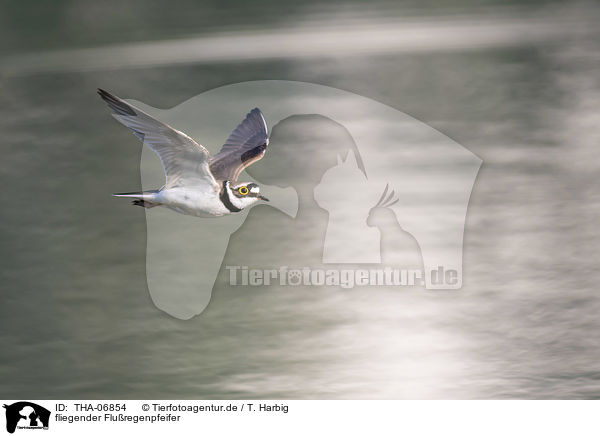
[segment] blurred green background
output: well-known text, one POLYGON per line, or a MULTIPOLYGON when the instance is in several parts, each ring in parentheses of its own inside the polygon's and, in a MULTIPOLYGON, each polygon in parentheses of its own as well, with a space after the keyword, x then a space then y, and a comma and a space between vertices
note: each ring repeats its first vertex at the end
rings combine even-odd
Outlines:
POLYGON ((0 4, 0 130, 2 134, 1 280, 0 397, 9 398, 600 398, 599 233, 600 196, 597 187, 600 129, 600 8, 596 2, 525 2, 477 1, 376 2, 186 1, 76 1, 28 2, 5 1, 0 4), (140 143, 110 118, 95 93, 97 87, 165 109, 202 92, 224 84, 263 79, 298 80, 332 86, 369 97, 407 113, 449 136, 485 160, 472 195, 465 234, 464 287, 457 293, 377 289, 366 295, 362 290, 312 291, 301 299, 291 291, 223 289, 215 293, 207 312, 187 322, 176 320, 154 308, 145 285, 145 211, 110 197, 110 193, 139 188, 140 143), (196 44, 215 45, 215 53, 187 51, 196 44), (347 42, 356 31, 365 36, 363 46, 347 42), (323 45, 309 37, 323 34, 323 45))

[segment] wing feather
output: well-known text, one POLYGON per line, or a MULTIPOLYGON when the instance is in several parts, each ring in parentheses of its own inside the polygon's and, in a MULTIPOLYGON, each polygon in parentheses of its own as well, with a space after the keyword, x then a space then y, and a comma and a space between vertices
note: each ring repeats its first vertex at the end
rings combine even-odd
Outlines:
POLYGON ((135 136, 155 152, 161 161, 166 177, 165 189, 177 186, 187 186, 208 184, 213 187, 218 186, 210 171, 208 163, 210 157, 207 150, 188 136, 164 123, 160 122, 143 111, 104 90, 99 89, 98 93, 114 113, 113 117, 131 130, 135 136))
POLYGON ((236 128, 230 135, 218 154, 210 159, 210 169, 215 178, 220 181, 228 180, 232 182, 236 182, 241 171, 264 156, 268 145, 268 128, 264 117, 259 108, 254 108, 248 113, 246 117, 236 128))

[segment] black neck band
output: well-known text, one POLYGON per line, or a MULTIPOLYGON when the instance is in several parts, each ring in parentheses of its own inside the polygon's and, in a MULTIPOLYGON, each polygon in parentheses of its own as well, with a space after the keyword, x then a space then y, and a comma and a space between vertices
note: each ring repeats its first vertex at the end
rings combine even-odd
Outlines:
POLYGON ((222 187, 222 191, 220 195, 220 199, 226 208, 232 213, 239 212, 242 210, 234 205, 232 203, 229 196, 229 192, 226 185, 228 181, 224 181, 222 187))

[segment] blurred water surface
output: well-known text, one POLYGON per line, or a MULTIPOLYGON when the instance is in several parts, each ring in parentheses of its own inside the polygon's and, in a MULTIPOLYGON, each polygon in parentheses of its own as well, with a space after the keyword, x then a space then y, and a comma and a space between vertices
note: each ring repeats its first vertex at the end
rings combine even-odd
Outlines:
MULTIPOLYGON (((265 2, 252 9, 240 2, 226 2, 220 7, 190 4, 176 9, 157 3, 128 2, 112 13, 88 2, 61 2, 33 11, 11 2, 4 5, 0 35, 5 43, 0 60, 0 128, 2 132, 2 272, 1 396, 9 398, 562 398, 600 398, 599 231, 600 195, 597 188, 600 130, 600 35, 596 23, 600 11, 595 3, 457 4, 451 7, 337 2, 324 9, 310 4, 285 8, 265 2), (418 118, 462 144, 484 160, 471 199, 465 235, 464 284, 462 291, 418 291, 413 289, 251 288, 223 286, 229 274, 223 267, 208 310, 190 321, 175 320, 154 307, 147 292, 145 266, 146 230, 144 211, 110 197, 110 193, 139 188, 140 143, 110 118, 94 92, 98 86, 163 109, 215 87, 241 81, 266 79, 298 80, 333 86, 372 98, 418 118), (226 29, 228 50, 220 57, 173 52, 221 40, 226 29), (329 40, 333 51, 318 49, 314 40, 303 50, 301 38, 316 29, 329 40), (353 50, 344 39, 356 27, 374 38, 353 50), (285 42, 299 51, 278 49, 276 35, 287 35, 285 42), (264 44, 269 55, 261 56, 256 43, 264 44), (240 56, 245 41, 252 56, 240 56), (281 31, 292 24, 295 34, 281 31), (409 44, 406 35, 419 36, 409 44)), ((286 240, 281 212, 257 207, 232 239, 225 263, 237 264, 263 247, 257 236, 268 226, 272 240, 286 240)))

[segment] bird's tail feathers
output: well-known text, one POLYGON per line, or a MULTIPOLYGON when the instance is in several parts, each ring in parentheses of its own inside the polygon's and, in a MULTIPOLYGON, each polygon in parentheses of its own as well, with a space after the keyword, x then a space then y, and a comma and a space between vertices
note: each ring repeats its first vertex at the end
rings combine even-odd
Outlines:
POLYGON ((135 198, 132 202, 133 205, 141 206, 147 208, 152 208, 161 204, 153 201, 156 197, 157 190, 153 190, 151 191, 145 191, 125 193, 116 193, 112 195, 118 197, 135 198))
POLYGON ((148 199, 146 200, 154 199, 157 192, 156 190, 151 190, 153 191, 141 191, 137 192, 121 193, 116 193, 112 194, 113 196, 118 197, 125 197, 143 199, 148 199))

